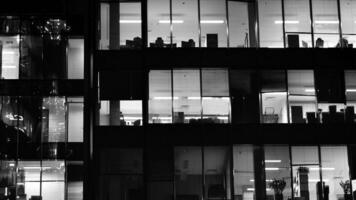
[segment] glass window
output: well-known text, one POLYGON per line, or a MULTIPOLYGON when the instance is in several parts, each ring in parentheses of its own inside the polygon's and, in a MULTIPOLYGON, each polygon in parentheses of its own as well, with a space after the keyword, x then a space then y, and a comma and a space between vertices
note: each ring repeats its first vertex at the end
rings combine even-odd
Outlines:
POLYGON ((173 119, 173 123, 194 123, 201 119, 201 111, 202 109, 201 102, 200 70, 173 70, 173 110, 174 114, 173 119))
POLYGON ((19 61, 20 57, 19 46, 19 40, 20 40, 19 36, 0 36, 0 41, 1 61, 0 66, 1 64, 0 73, 0 79, 18 79, 19 77, 19 61))
POLYGON ((290 167, 289 146, 275 146, 269 145, 264 147, 265 151, 265 162, 266 184, 266 191, 267 199, 283 200, 292 199, 292 191, 290 173, 290 167), (282 188, 278 187, 278 184, 282 184, 284 183, 286 187, 282 188))
POLYGON ((172 123, 172 101, 173 103, 172 96, 172 70, 151 70, 149 73, 149 123, 172 123))
POLYGON ((339 40, 339 24, 337 6, 337 0, 313 0, 313 8, 314 32, 315 34, 314 39, 315 47, 337 47, 339 40))
POLYGON ((227 47, 227 33, 226 12, 226 8, 225 1, 215 0, 200 0, 200 11, 201 17, 200 15, 201 39, 201 47, 227 47))
POLYGON ((314 74, 312 70, 288 70, 288 89, 289 95, 288 97, 290 113, 289 111, 290 119, 290 123, 318 123, 317 116, 317 102, 315 93, 314 78, 314 74))
POLYGON ((148 14, 148 39, 149 47, 170 47, 171 42, 170 9, 170 1, 168 0, 148 0, 147 4, 148 14))
POLYGON ((279 48, 284 48, 283 39, 283 27, 281 22, 282 20, 282 9, 281 0, 258 0, 259 27, 260 43, 260 47, 279 48))
MULTIPOLYGON (((199 47, 199 31, 198 10, 198 0, 192 0, 188 1, 184 0, 172 0, 172 12, 173 42, 173 47, 199 47)), ((170 21, 163 20, 159 23, 169 23, 170 21)), ((212 40, 217 39, 213 37, 212 40)))
POLYGON ((341 13, 340 11, 341 17, 342 28, 343 38, 347 40, 347 44, 348 45, 343 47, 355 48, 356 46, 356 36, 354 35, 356 32, 356 2, 352 0, 340 0, 340 7, 341 13))
POLYGON ((350 189, 350 182, 347 151, 347 146, 320 146, 321 156, 322 176, 324 191, 324 197, 331 200, 337 200, 341 197, 344 197, 344 200, 352 200, 352 195, 350 189))
MULTIPOLYGON (((301 0, 297 1, 293 0, 284 0, 285 14, 285 27, 287 43, 288 47, 312 47, 311 30, 311 19, 310 15, 309 0, 301 0)), ((282 21, 279 21, 275 23, 282 23, 282 21)))
POLYGON ((202 69, 201 74, 202 72, 202 94, 203 98, 202 100, 203 112, 203 116, 204 120, 210 121, 214 123, 230 123, 230 103, 229 92, 228 75, 228 71, 224 69, 202 69))
POLYGON ((105 100, 100 102, 100 120, 99 125, 104 126, 113 126, 117 125, 122 126, 141 126, 142 124, 142 101, 140 100, 111 100, 109 101, 105 100))
POLYGON ((176 198, 174 199, 181 200, 187 199, 194 200, 198 200, 203 199, 202 182, 203 179, 202 174, 202 151, 200 147, 176 147, 174 152, 175 158, 174 167, 175 165, 175 188, 176 198))
POLYGON ((83 102, 83 98, 68 98, 67 101, 68 121, 68 142, 83 142, 83 127, 84 123, 83 106, 84 108, 83 102))
POLYGON ((67 63, 68 73, 68 79, 83 79, 84 77, 84 39, 69 39, 68 42, 68 48, 67 59, 68 65, 67 63))
POLYGON ((293 176, 293 186, 294 198, 302 198, 312 200, 317 200, 321 198, 320 193, 320 187, 317 186, 320 185, 319 161, 318 152, 318 148, 313 146, 292 146, 291 151, 292 156, 293 176))
POLYGON ((354 123, 355 121, 355 116, 356 96, 356 71, 352 70, 346 70, 345 73, 345 79, 346 99, 345 118, 346 123, 347 122, 350 123, 354 123))
POLYGON ((344 119, 345 105, 341 103, 319 103, 318 106, 318 111, 319 119, 321 119, 321 122, 324 123, 343 123, 344 121, 344 119))
POLYGON ((261 112, 261 119, 262 123, 288 123, 288 116, 287 97, 285 71, 281 70, 271 70, 267 71, 261 71, 261 112))
POLYGON ((66 112, 65 103, 66 101, 64 97, 48 97, 43 99, 42 112, 42 141, 45 142, 65 142, 66 138, 66 123, 65 125, 66 117, 66 112))
POLYGON ((142 149, 105 149, 100 152, 100 171, 98 189, 98 193, 99 199, 115 199, 119 200, 130 199, 140 199, 144 198, 143 171, 143 154, 142 149))
POLYGON ((232 101, 231 102, 232 123, 259 123, 260 115, 260 103, 259 94, 260 90, 259 83, 259 76, 257 71, 249 70, 230 70, 230 85, 231 97, 232 101))
POLYGON ((228 180, 231 178, 227 176, 229 174, 230 166, 230 161, 228 149, 227 147, 222 147, 204 147, 204 167, 205 185, 204 183, 205 188, 204 190, 206 199, 231 199, 230 195, 229 191, 230 187, 228 180))
POLYGON ((251 145, 233 145, 233 169, 234 189, 234 193, 235 199, 246 200, 255 200, 254 175, 254 167, 253 146, 251 145))
POLYGON ((103 50, 124 48, 125 49, 134 49, 141 48, 142 44, 141 31, 141 3, 132 1, 126 1, 128 2, 104 3, 100 3, 100 24, 99 49, 103 50))
POLYGON ((228 1, 229 27, 229 47, 256 47, 256 21, 255 4, 251 2, 236 1, 230 0, 228 1))

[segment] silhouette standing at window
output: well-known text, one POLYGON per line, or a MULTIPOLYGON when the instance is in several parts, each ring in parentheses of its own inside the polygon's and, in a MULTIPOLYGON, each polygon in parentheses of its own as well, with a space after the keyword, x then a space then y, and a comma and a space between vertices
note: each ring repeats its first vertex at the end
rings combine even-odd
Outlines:
POLYGON ((319 48, 323 48, 324 46, 324 40, 323 40, 320 38, 319 37, 316 41, 316 46, 314 47, 319 48))
POLYGON ((341 38, 343 39, 339 39, 341 40, 337 43, 336 47, 338 48, 345 47, 345 48, 348 47, 348 40, 345 38, 341 38))

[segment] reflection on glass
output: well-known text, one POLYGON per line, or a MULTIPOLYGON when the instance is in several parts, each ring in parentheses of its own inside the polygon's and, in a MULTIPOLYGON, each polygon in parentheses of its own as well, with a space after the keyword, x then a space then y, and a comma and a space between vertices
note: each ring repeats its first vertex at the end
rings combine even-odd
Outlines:
POLYGON ((201 119, 201 106, 200 79, 200 75, 199 70, 173 70, 173 110, 174 114, 173 119, 173 123, 193 123, 197 122, 197 120, 201 119))
POLYGON ((264 147, 265 151, 265 163, 266 185, 266 194, 268 199, 283 200, 291 199, 292 195, 291 184, 290 169, 289 146, 275 146, 270 145, 264 147), (278 187, 277 183, 285 183, 285 187, 283 188, 278 187))
POLYGON ((171 87, 172 71, 170 70, 151 70, 149 73, 149 123, 172 123, 172 85, 171 87))
POLYGON ((312 47, 311 30, 310 18, 310 14, 309 1, 307 0, 293 1, 295 0, 284 0, 285 12, 285 27, 287 43, 287 47, 312 47))
POLYGON ((288 87, 289 95, 288 99, 289 103, 290 115, 290 123, 318 123, 317 116, 317 100, 315 95, 314 74, 312 70, 288 70, 288 87))
POLYGON ((20 55, 19 48, 19 40, 20 40, 19 36, 0 36, 0 47, 1 57, 2 59, 0 63, 0 79, 18 79, 19 77, 19 59, 20 55))
POLYGON ((230 161, 229 157, 228 148, 224 147, 204 147, 204 165, 205 187, 205 194, 204 196, 208 199, 231 199, 228 190, 230 190, 230 186, 228 181, 231 178, 227 176, 230 172, 229 173, 230 167, 230 161))
POLYGON ((66 113, 65 103, 66 101, 64 97, 48 97, 43 99, 42 112, 42 142, 65 142, 66 138, 66 134, 65 111, 66 113))
POLYGON ((354 35, 356 32, 356 2, 352 0, 340 0, 340 7, 341 13, 340 11, 341 17, 342 28, 343 38, 344 38, 348 41, 348 45, 347 47, 351 48, 355 48, 356 46, 356 36, 354 35))
POLYGON ((260 33, 260 47, 279 48, 283 48, 284 44, 283 43, 283 27, 281 22, 282 20, 282 9, 281 0, 258 0, 259 25, 260 33))
POLYGON ((350 189, 349 169, 348 165, 347 146, 320 146, 321 155, 322 177, 324 189, 324 199, 337 200, 343 197, 344 200, 352 200, 352 197, 350 189))
MULTIPOLYGON (((198 11, 198 0, 192 0, 188 1, 184 0, 172 0, 172 14, 173 20, 172 18, 173 34, 173 47, 184 47, 188 48, 195 47, 199 47, 199 32, 198 11)), ((171 21, 164 19, 158 23, 168 23, 171 21)))
POLYGON ((227 47, 227 33, 226 12, 226 8, 225 1, 215 0, 200 0, 200 11, 201 17, 200 15, 201 39, 201 47, 227 47), (217 40, 214 39, 217 38, 217 40))
POLYGON ((309 146, 297 146, 299 147, 292 146, 292 155, 293 177, 293 186, 294 198, 300 198, 312 200, 317 200, 321 198, 320 194, 321 194, 319 166, 319 162, 318 151, 317 147, 309 146))
POLYGON ((147 1, 148 13, 148 39, 149 47, 169 47, 171 42, 170 19, 170 7, 169 0, 149 0, 147 1), (164 23, 161 22, 166 22, 164 23))
POLYGON ((345 73, 345 79, 346 99, 345 117, 345 121, 348 123, 353 123, 355 122, 355 118, 356 98, 356 71, 352 70, 346 70, 345 73))
POLYGON ((179 200, 189 199, 194 200, 198 200, 202 199, 203 194, 202 189, 202 151, 200 147, 176 147, 174 153, 175 179, 175 183, 176 199, 179 200))
POLYGON ((142 101, 140 100, 112 100, 108 101, 101 101, 100 106, 100 122, 99 124, 103 126, 107 125, 114 126, 141 126, 142 124, 142 101))
POLYGON ((238 1, 228 1, 229 27, 229 47, 256 47, 255 26, 255 18, 256 18, 254 10, 254 4, 246 2, 238 1))
POLYGON ((254 166, 253 149, 253 145, 233 145, 233 170, 234 188, 234 192, 235 198, 242 200, 255 200, 254 175, 254 166))

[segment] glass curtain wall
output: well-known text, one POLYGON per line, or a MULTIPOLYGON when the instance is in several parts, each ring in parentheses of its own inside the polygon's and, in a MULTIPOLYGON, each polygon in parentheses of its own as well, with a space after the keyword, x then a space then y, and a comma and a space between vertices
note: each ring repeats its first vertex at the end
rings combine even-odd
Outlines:
MULTIPOLYGON (((82 106, 76 109, 69 109, 70 105, 66 103, 68 98, 59 96, 51 97, 2 96, 0 106, 1 122, 0 174, 0 196, 6 198, 15 199, 15 197, 26 200, 41 199, 48 200, 53 199, 64 200, 67 194, 68 184, 70 179, 68 179, 68 160, 83 162, 80 159, 72 157, 66 153, 73 150, 68 144, 75 145, 71 142, 83 142, 83 133, 82 126, 75 128, 68 122, 69 118, 79 123, 83 121, 81 115, 76 113, 82 113, 82 106), (67 139, 70 135, 71 140, 67 139)), ((78 175, 76 181, 79 185, 75 187, 73 192, 82 191, 82 187, 83 177, 78 175)), ((80 193, 78 199, 83 198, 80 193)), ((74 152, 81 155, 81 152, 74 152)))
POLYGON ((345 72, 345 79, 346 99, 345 118, 345 122, 348 123, 354 123, 355 121, 355 116, 356 96, 356 71, 352 70, 348 70, 346 71, 345 72))
POLYGON ((340 0, 341 17, 342 33, 342 37, 348 43, 343 47, 351 48, 355 48, 356 46, 356 2, 352 0, 340 0))

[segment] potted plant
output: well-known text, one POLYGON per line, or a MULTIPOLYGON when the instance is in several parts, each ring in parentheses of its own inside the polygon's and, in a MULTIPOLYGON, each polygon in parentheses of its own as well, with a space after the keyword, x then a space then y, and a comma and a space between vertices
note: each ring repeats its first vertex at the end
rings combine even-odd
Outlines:
POLYGON ((351 187, 350 180, 345 180, 347 181, 340 181, 340 183, 339 183, 342 188, 344 192, 344 200, 352 200, 351 189, 351 187))
POLYGON ((269 183, 269 187, 274 190, 274 194, 275 200, 283 200, 283 190, 285 189, 286 183, 284 179, 273 179, 272 182, 269 183))

